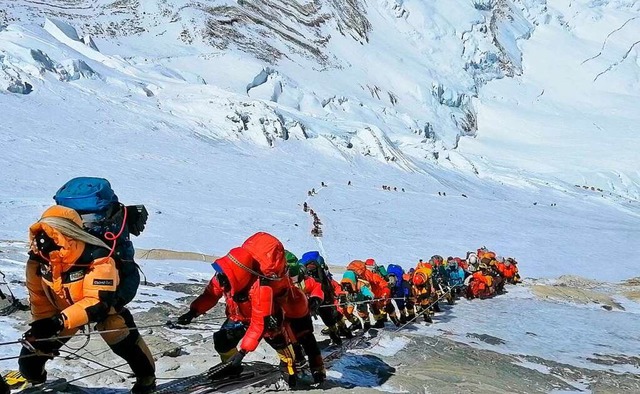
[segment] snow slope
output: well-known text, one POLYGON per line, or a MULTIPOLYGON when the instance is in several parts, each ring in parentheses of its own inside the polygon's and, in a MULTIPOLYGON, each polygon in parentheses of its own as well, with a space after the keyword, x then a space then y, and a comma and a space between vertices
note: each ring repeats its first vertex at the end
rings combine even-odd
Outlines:
MULTIPOLYGON (((5 23, 30 24, 49 16, 68 21, 82 29, 81 37, 115 59, 125 68, 150 69, 190 85, 209 84, 244 97, 252 105, 239 109, 232 103, 225 112, 187 113, 181 108, 164 108, 209 128, 207 135, 227 139, 237 139, 240 128, 245 132, 242 138, 269 145, 280 139, 310 139, 314 146, 321 145, 315 137, 329 138, 339 151, 369 155, 413 170, 422 161, 494 178, 522 178, 591 186, 637 199, 637 158, 625 153, 637 150, 633 136, 638 111, 637 88, 637 1, 594 2, 524 0, 423 2, 378 0, 368 4, 355 0, 342 7, 332 1, 307 2, 296 5, 278 0, 243 3, 216 1, 209 6, 181 1, 144 2, 80 1, 58 0, 46 8, 25 0, 5 2, 5 23), (266 104, 260 110, 269 113, 270 135, 265 137, 259 118, 251 122, 252 106, 266 104), (617 160, 609 160, 613 151, 622 156, 617 160)), ((237 96, 231 102, 245 102, 237 96)))
MULTIPOLYGON (((26 0, 0 1, 0 225, 0 250, 26 240, 26 229, 52 201, 51 196, 68 178, 84 175, 108 177, 123 202, 146 204, 151 214, 147 229, 135 245, 222 254, 258 230, 273 232, 295 253, 320 248, 331 264, 343 265, 356 258, 374 257, 380 263, 398 263, 408 268, 433 254, 460 255, 483 245, 518 259, 523 277, 556 278, 567 273, 614 283, 637 276, 640 204, 636 131, 639 117, 638 1, 394 1, 348 2, 360 11, 346 17, 333 2, 317 1, 318 9, 277 10, 279 25, 261 31, 259 14, 281 2, 259 2, 255 13, 229 1, 227 11, 194 9, 178 1, 156 2, 54 1, 45 6, 26 0), (240 36, 209 37, 202 29, 213 18, 219 22, 236 14, 240 36), (310 237, 311 217, 301 209, 304 200, 320 215, 324 237, 310 237), (281 57, 265 56, 264 48, 277 48, 281 57), (313 37, 311 44, 291 37, 313 37), (384 191, 382 185, 394 186, 398 191, 384 191)), ((420 335, 439 336, 444 329, 451 338, 485 350, 536 356, 601 371, 601 365, 590 361, 601 346, 610 354, 638 354, 638 338, 616 336, 619 330, 633 332, 638 309, 631 299, 624 299, 625 311, 611 311, 539 299, 523 288, 495 300, 459 304, 432 327, 417 330, 420 335), (487 334, 506 341, 489 347, 466 334, 487 334), (576 349, 571 336, 576 334, 584 346, 576 349), (503 319, 483 319, 495 313, 503 319)), ((147 274, 161 285, 205 279, 212 273, 208 264, 145 262, 147 274)), ((141 313, 164 301, 185 306, 182 292, 145 288, 136 309, 141 313)), ((19 281, 25 253, 0 256, 0 268, 19 281)), ((14 339, 25 327, 24 321, 4 318, 0 341, 14 339)), ((615 373, 639 372, 625 363, 611 368, 615 373)), ((373 349, 383 358, 393 356, 387 350, 373 349)), ((340 370, 335 375, 354 376, 340 370)))
MULTIPOLYGON (((461 140, 460 154, 475 156, 474 163, 485 162, 499 172, 513 174, 513 168, 519 169, 519 176, 529 178, 560 179, 572 184, 594 186, 635 199, 638 198, 638 143, 637 133, 640 114, 640 102, 637 95, 640 87, 639 70, 640 4, 636 1, 595 3, 586 1, 550 1, 544 23, 536 27, 535 34, 528 40, 520 42, 523 54, 523 71, 520 77, 491 82, 480 94, 477 100, 479 132, 477 138, 461 140), (491 158, 483 159, 490 152, 499 152, 491 158)), ((482 173, 485 165, 476 164, 482 173)))
POLYGON ((581 261, 584 276, 618 280, 630 277, 637 261, 631 258, 620 261, 620 270, 588 270, 591 264, 607 259, 613 249, 628 257, 636 251, 638 203, 604 191, 599 193, 535 174, 528 178, 495 172, 497 181, 407 157, 385 134, 368 126, 351 137, 352 144, 374 145, 396 158, 389 166, 342 146, 335 134, 346 122, 313 117, 276 103, 251 99, 207 84, 189 83, 166 68, 155 65, 134 65, 117 57, 105 55, 74 38, 67 25, 49 21, 44 27, 12 25, 0 33, 4 62, 18 75, 14 79, 30 80, 34 91, 27 95, 3 94, 0 98, 6 115, 1 129, 3 178, 1 239, 23 239, 24 230, 51 201, 50 196, 69 178, 83 173, 108 177, 124 201, 147 203, 155 214, 139 246, 156 246, 221 254, 248 234, 259 229, 272 231, 296 249, 312 248, 308 218, 299 208, 308 190, 324 181, 331 185, 309 201, 325 223, 324 247, 332 262, 343 263, 365 255, 409 265, 434 253, 461 255, 483 243, 529 263, 522 266, 524 274, 539 277, 574 273, 576 259, 581 261), (393 185, 407 192, 384 192, 380 185, 393 185), (309 131, 332 127, 334 134, 313 134, 309 131), (257 144, 243 143, 247 138, 257 144))

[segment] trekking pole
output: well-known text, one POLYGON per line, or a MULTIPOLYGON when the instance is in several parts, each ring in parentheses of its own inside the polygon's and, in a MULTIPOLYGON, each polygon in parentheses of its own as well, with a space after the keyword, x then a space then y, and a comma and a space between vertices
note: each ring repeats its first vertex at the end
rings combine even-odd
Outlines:
POLYGON ((5 346, 10 345, 21 344, 22 342, 22 340, 13 340, 15 341, 11 341, 0 343, 0 346, 5 346))

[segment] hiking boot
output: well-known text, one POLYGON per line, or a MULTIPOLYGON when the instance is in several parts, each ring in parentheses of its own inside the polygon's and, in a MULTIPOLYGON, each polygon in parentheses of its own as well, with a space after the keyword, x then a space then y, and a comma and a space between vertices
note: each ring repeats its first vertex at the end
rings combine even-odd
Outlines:
POLYGON ((439 302, 436 302, 434 303, 432 308, 434 312, 441 312, 441 309, 439 305, 439 302))
POLYGON ((407 317, 405 313, 401 313, 400 316, 399 320, 400 324, 401 324, 403 325, 407 323, 407 317))
POLYGON ((291 375, 290 375, 285 372, 283 372, 282 375, 283 380, 286 382, 290 389, 295 388, 297 384, 297 377, 295 374, 291 375))
POLYGON ((351 332, 362 329, 363 328, 362 323, 358 320, 357 322, 353 323, 352 324, 349 328, 349 329, 351 332))
POLYGON ((131 394, 148 394, 154 392, 156 389, 156 380, 155 376, 149 376, 147 377, 140 377, 136 378, 136 382, 131 390, 131 394))
MULTIPOLYGON (((42 369, 42 371, 36 375, 37 374, 25 373, 28 371, 19 372, 16 377, 17 381, 25 381, 33 386, 40 385, 46 383, 48 374, 46 370, 42 369)), ((23 356, 23 351, 21 351, 20 355, 23 356)), ((8 376, 9 382, 11 381, 8 376)), ((28 354, 34 354, 29 352, 28 354)), ((27 348, 22 348, 25 350, 27 348)), ((9 386, 12 387, 14 386, 9 386)))
POLYGON ((7 384, 2 376, 0 376, 0 394, 10 394, 11 391, 8 384, 7 384))
POLYGON ((425 322, 428 323, 433 323, 432 316, 431 318, 430 312, 429 314, 428 312, 423 315, 424 319, 425 322))
POLYGON ((368 321, 367 320, 364 324, 363 329, 364 332, 366 332, 370 330, 371 328, 371 323, 368 321))
POLYGON ((381 320, 377 320, 372 327, 380 329, 385 327, 385 321, 383 319, 379 319, 381 320))
POLYGON ((320 370, 312 372, 314 383, 318 385, 326 381, 326 372, 322 370, 320 370))
POLYGON ((331 331, 329 334, 329 336, 334 344, 338 346, 341 346, 342 344, 342 340, 338 334, 337 329, 335 331, 331 331))
POLYGON ((340 336, 344 336, 345 338, 349 339, 353 338, 353 333, 345 326, 341 326, 343 327, 339 327, 339 331, 338 332, 340 336))

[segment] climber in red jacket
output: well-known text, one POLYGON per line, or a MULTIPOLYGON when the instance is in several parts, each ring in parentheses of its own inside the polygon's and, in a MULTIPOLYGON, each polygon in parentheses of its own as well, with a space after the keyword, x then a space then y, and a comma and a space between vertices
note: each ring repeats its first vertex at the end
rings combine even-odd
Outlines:
POLYGON ((310 360, 310 368, 316 384, 326 380, 324 365, 313 331, 313 327, 306 296, 301 290, 294 286, 287 274, 283 246, 276 238, 266 233, 258 233, 251 237, 240 247, 232 249, 226 256, 217 260, 212 264, 216 273, 202 294, 191 303, 190 310, 178 319, 178 324, 189 324, 193 318, 203 314, 214 307, 223 296, 225 297, 227 319, 218 332, 214 333, 214 346, 221 358, 228 366, 222 371, 224 375, 239 374, 242 370, 242 360, 248 352, 254 351, 263 337, 276 351, 280 359, 284 377, 292 388, 296 383, 295 355, 292 344, 299 341, 310 360))

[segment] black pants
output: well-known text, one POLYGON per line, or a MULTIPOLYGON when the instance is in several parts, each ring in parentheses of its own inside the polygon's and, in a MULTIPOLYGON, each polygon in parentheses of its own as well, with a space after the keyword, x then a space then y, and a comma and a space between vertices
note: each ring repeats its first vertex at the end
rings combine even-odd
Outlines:
POLYGON ((308 358, 309 364, 312 371, 320 370, 324 371, 324 362, 322 358, 318 343, 313 332, 313 323, 310 315, 304 316, 306 317, 295 319, 290 319, 289 322, 291 328, 296 338, 297 342, 304 350, 308 358))
MULTIPOLYGON (((155 365, 149 350, 137 329, 132 315, 127 308, 121 310, 118 314, 110 315, 103 321, 99 322, 96 326, 98 331, 106 331, 102 336, 114 353, 123 358, 128 363, 136 377, 149 377, 155 375, 155 365)), ((45 365, 47 361, 58 355, 60 348, 71 338, 35 342, 31 345, 37 350, 48 355, 37 356, 24 346, 21 350, 18 362, 20 372, 29 382, 43 382, 47 376, 45 365)), ((78 330, 77 328, 72 330, 64 330, 59 336, 73 336, 78 330)))
POLYGON ((325 325, 329 327, 335 326, 338 321, 341 320, 341 315, 336 308, 335 304, 329 304, 323 303, 319 309, 318 314, 325 325))
MULTIPOLYGON (((214 333, 214 347, 217 352, 222 355, 236 348, 238 344, 242 339, 246 333, 248 325, 228 319, 223 324, 219 331, 214 333)), ((275 350, 280 350, 287 347, 289 344, 284 334, 280 334, 273 337, 267 338, 265 336, 265 341, 275 350)))
POLYGON ((10 389, 8 385, 5 381, 3 377, 0 376, 0 394, 10 394, 10 389))

